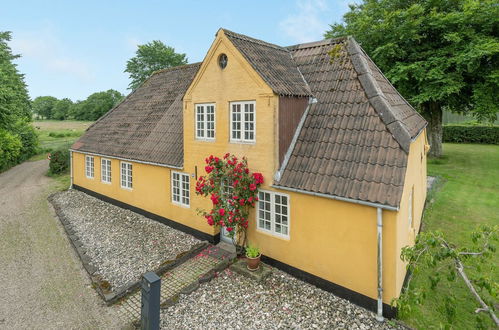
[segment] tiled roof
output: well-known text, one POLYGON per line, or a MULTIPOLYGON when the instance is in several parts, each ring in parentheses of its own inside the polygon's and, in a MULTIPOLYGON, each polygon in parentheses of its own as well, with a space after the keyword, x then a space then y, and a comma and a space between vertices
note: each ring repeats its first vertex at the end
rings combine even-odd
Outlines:
POLYGON ((353 39, 343 38, 288 47, 318 102, 310 105, 301 130, 298 134, 296 142, 291 148, 288 160, 276 185, 317 193, 398 207, 403 189, 409 146, 411 140, 425 127, 426 123, 398 93, 353 39), (329 54, 333 48, 337 56, 332 60, 329 54))
MULTIPOLYGON (((295 140, 290 147, 275 185, 309 192, 398 207, 402 193, 410 143, 426 125, 426 121, 406 102, 354 40, 350 38, 333 39, 292 46, 284 48, 228 31, 222 30, 228 38, 269 85, 277 95, 313 96, 318 102, 310 104, 297 131, 295 140)), ((183 167, 183 113, 182 98, 200 67, 198 63, 169 69, 157 72, 120 104, 92 125, 72 147, 76 150, 178 167, 183 167)))
POLYGON ((227 37, 246 59, 275 93, 279 95, 294 96, 310 96, 311 92, 309 87, 292 58, 292 54, 285 48, 223 29, 224 33, 227 37))
POLYGON ((179 167, 183 167, 183 105, 182 98, 198 70, 201 63, 196 63, 162 70, 155 73, 121 103, 87 129, 86 133, 71 147, 75 150, 100 154, 179 167))

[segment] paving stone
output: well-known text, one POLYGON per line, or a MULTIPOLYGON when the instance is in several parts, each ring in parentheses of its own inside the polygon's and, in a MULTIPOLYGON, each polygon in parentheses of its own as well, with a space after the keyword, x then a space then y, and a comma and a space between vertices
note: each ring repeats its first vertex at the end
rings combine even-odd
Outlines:
POLYGON ((247 267, 246 259, 243 258, 234 263, 230 267, 230 269, 240 274, 250 278, 258 282, 264 281, 272 272, 272 268, 264 263, 260 263, 260 265, 258 269, 254 271, 250 271, 247 267))
MULTIPOLYGON (((218 251, 218 249, 211 245, 199 252, 199 254, 189 259, 167 272, 161 276, 161 285, 160 300, 161 308, 167 308, 177 303, 180 298, 180 294, 188 295, 199 288, 201 280, 208 281, 208 278, 213 278, 216 269, 226 269, 230 261, 227 258, 227 253, 218 251)), ((121 308, 125 311, 127 319, 135 320, 140 318, 141 292, 140 290, 124 299, 123 299, 121 308)))

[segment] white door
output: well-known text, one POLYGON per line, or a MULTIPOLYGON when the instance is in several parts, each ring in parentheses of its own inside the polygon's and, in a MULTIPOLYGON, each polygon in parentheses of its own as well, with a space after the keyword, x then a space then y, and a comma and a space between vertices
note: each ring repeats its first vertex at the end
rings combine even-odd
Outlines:
POLYGON ((230 236, 229 238, 229 233, 226 229, 226 227, 222 227, 220 233, 220 240, 228 243, 233 244, 232 238, 230 236))

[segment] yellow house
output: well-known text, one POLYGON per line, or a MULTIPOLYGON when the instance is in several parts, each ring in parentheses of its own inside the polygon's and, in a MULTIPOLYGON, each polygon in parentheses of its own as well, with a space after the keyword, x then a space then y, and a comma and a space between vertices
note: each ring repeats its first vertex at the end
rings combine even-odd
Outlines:
POLYGON ((196 210, 210 207, 210 201, 194 194, 195 179, 204 174, 204 159, 211 154, 221 156, 228 152, 247 157, 251 170, 263 174, 265 181, 259 192, 260 200, 252 212, 248 232, 249 241, 260 247, 266 262, 378 313, 378 318, 394 315, 389 302, 400 295, 406 272, 405 265, 399 258, 402 247, 412 244, 419 229, 426 193, 426 122, 395 89, 353 38, 332 39, 286 47, 282 47, 225 30, 220 29, 203 62, 158 71, 122 102, 92 125, 71 148, 72 187, 118 205, 128 208, 198 237, 215 243, 228 238, 208 225, 196 210))

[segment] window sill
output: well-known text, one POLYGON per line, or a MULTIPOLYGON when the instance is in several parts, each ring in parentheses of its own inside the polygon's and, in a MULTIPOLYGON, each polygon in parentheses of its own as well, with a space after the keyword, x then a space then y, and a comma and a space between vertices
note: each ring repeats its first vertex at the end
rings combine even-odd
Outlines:
POLYGON ((128 191, 132 191, 134 189, 132 188, 121 186, 121 188, 128 191))
POLYGON ((195 138, 195 141, 200 142, 212 142, 210 143, 216 142, 216 139, 202 138, 195 138))
POLYGON ((256 143, 256 139, 255 141, 251 141, 235 140, 229 140, 229 143, 234 144, 238 144, 251 145, 255 145, 256 143))
POLYGON ((101 179, 101 183, 111 185, 112 182, 102 181, 101 179))
POLYGON ((190 205, 183 204, 175 202, 172 202, 173 205, 188 209, 190 209, 190 205))
POLYGON ((87 179, 92 179, 93 181, 94 177, 86 176, 87 179))
POLYGON ((258 233, 264 234, 272 237, 280 239, 286 241, 290 241, 290 237, 288 234, 287 236, 285 235, 279 234, 269 231, 259 228, 257 228, 256 231, 258 233))

